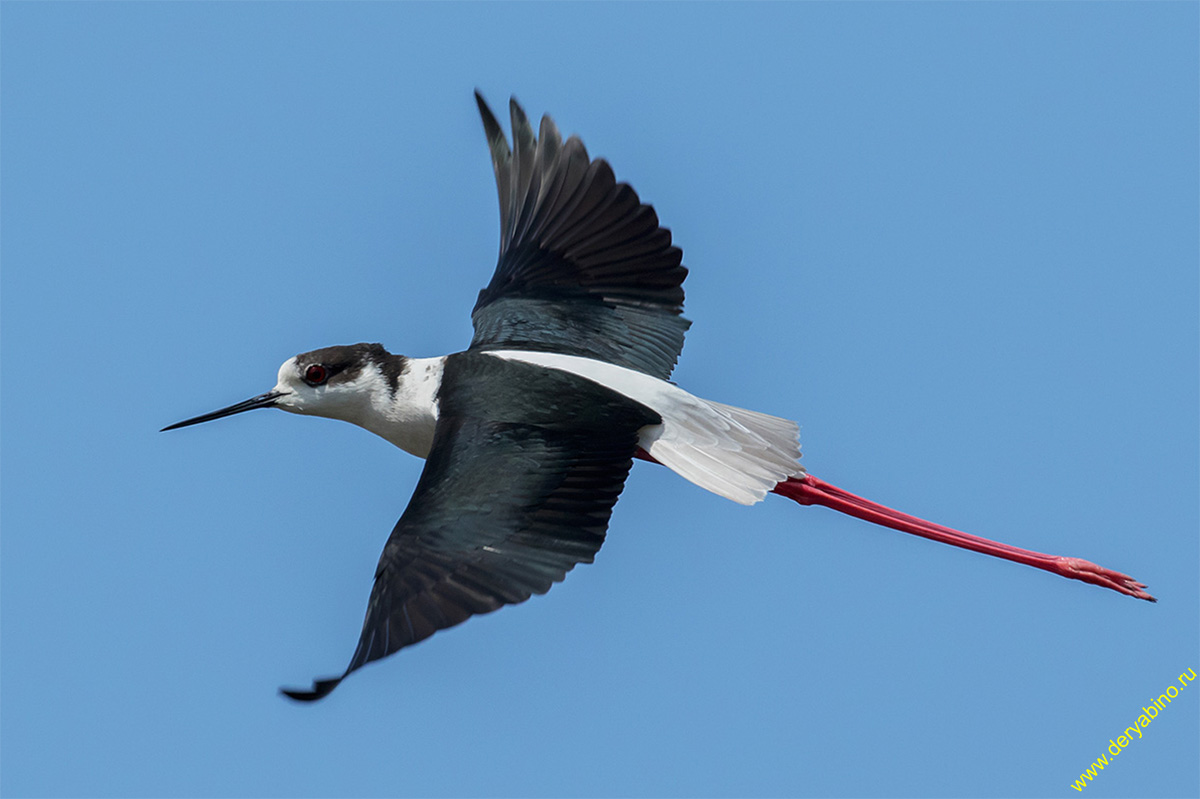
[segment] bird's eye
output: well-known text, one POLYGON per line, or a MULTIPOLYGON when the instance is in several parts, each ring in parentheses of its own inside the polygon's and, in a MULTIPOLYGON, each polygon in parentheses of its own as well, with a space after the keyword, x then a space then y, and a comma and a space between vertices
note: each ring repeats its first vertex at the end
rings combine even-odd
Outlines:
POLYGON ((328 379, 328 373, 324 366, 315 364, 307 367, 304 374, 305 381, 311 385, 315 386, 323 384, 328 379))

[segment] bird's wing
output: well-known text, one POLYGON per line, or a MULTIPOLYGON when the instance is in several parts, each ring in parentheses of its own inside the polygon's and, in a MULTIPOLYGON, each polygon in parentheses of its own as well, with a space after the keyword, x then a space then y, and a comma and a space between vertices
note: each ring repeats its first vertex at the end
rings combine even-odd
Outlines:
POLYGON ((378 565, 359 644, 342 676, 315 681, 312 691, 284 689, 285 694, 301 701, 327 696, 350 672, 474 616, 544 593, 578 563, 591 561, 603 542, 610 514, 630 469, 640 427, 662 421, 656 413, 612 391, 559 372, 470 352, 448 357, 440 397, 440 411, 431 452, 410 503, 391 534, 378 565))
POLYGON ((514 99, 510 103, 514 146, 512 150, 492 111, 476 91, 497 181, 501 217, 499 261, 491 281, 480 293, 472 315, 475 332, 472 349, 524 349, 593 357, 667 380, 677 360, 689 322, 681 316, 687 270, 681 264, 682 251, 671 245, 671 231, 660 226, 652 206, 642 203, 630 185, 616 182, 610 165, 602 159, 591 160, 582 142, 573 135, 564 144, 553 121, 544 115, 537 138, 525 114, 514 99))

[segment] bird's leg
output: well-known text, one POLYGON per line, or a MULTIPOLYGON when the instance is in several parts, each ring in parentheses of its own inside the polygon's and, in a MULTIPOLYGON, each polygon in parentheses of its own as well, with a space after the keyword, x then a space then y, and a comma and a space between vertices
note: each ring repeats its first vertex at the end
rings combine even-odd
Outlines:
MULTIPOLYGON (((803 505, 820 505, 877 524, 937 541, 1043 569, 1065 577, 1105 587, 1133 597, 1153 602, 1158 601, 1145 590, 1146 586, 1130 577, 1079 558, 1055 556, 1007 545, 940 525, 903 513, 853 494, 810 475, 786 479, 771 491, 803 505)), ((634 457, 653 463, 659 462, 640 447, 634 457)))
POLYGON ((1154 602, 1155 598, 1144 590, 1146 586, 1125 575, 1078 558, 1054 556, 1006 545, 929 522, 860 497, 809 475, 791 478, 777 485, 772 491, 804 505, 821 505, 864 520, 930 539, 1039 568, 1064 576, 1108 588, 1130 596, 1154 602))

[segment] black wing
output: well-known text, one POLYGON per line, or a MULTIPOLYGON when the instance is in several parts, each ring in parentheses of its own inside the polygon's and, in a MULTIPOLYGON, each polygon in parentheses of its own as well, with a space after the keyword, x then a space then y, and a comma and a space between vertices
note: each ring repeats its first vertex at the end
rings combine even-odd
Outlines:
POLYGON ((616 182, 611 167, 602 159, 590 160, 583 143, 573 135, 564 144, 551 118, 543 116, 538 137, 515 99, 510 102, 514 145, 512 152, 499 124, 481 96, 476 92, 497 180, 501 218, 500 256, 491 282, 481 291, 472 315, 475 333, 471 349, 527 349, 592 357, 666 379, 671 375, 690 323, 681 316, 687 270, 681 264, 682 255, 650 205, 642 204, 631 186, 616 182))
POLYGON ((640 427, 662 421, 653 411, 599 386, 559 372, 470 352, 448 357, 439 396, 440 410, 433 446, 410 503, 391 534, 379 562, 359 644, 342 676, 316 681, 311 691, 283 689, 292 699, 315 700, 327 695, 352 671, 474 616, 544 593, 578 563, 591 561, 603 542, 611 512, 630 469, 640 427))

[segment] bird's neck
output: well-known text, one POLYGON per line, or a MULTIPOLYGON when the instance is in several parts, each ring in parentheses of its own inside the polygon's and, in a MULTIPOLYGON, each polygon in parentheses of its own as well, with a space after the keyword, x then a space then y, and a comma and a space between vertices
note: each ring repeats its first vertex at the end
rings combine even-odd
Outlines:
POLYGON ((441 383, 445 356, 420 359, 391 355, 401 367, 398 376, 390 379, 386 369, 378 369, 378 380, 373 381, 369 404, 362 410, 361 418, 352 421, 411 454, 425 459, 430 450, 438 414, 437 394, 441 383))

